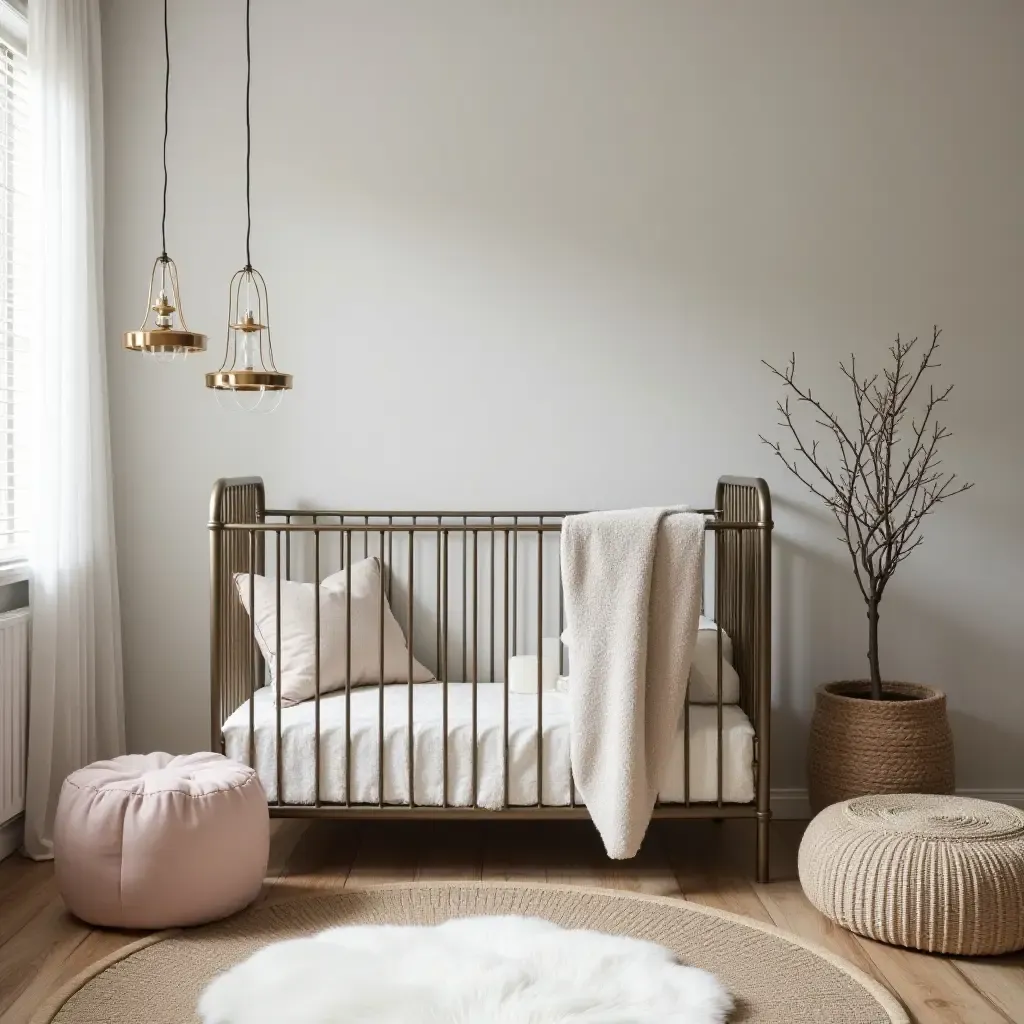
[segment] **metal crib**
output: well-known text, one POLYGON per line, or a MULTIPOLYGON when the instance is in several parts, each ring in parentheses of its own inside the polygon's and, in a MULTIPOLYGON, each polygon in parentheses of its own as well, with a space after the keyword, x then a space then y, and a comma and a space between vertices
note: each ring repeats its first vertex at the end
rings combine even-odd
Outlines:
MULTIPOLYGON (((322 580, 325 570, 350 573, 355 559, 372 555, 381 559, 379 677, 384 680, 383 618, 385 598, 408 637, 408 700, 408 801, 385 801, 384 690, 389 684, 379 681, 378 798, 374 804, 350 800, 351 744, 350 685, 337 697, 346 701, 344 800, 321 799, 320 603, 314 600, 316 655, 314 774, 317 788, 311 803, 288 803, 283 799, 282 708, 276 707, 277 797, 269 807, 273 816, 452 818, 487 816, 511 819, 583 817, 587 814, 571 776, 568 802, 545 802, 543 787, 543 689, 540 685, 542 638, 565 625, 558 559, 558 535, 566 512, 383 511, 267 508, 263 480, 255 477, 217 480, 212 493, 210 523, 211 589, 211 722, 213 749, 224 749, 223 725, 230 714, 249 702, 248 762, 256 767, 255 696, 268 683, 265 663, 233 583, 236 572, 277 578, 278 633, 275 642, 280 653, 281 580, 322 580), (431 665, 443 688, 441 735, 448 736, 448 689, 453 679, 472 686, 472 799, 459 807, 449 801, 448 743, 443 742, 443 797, 440 806, 422 806, 414 800, 413 647, 419 659, 431 665), (537 694, 536 797, 528 806, 510 803, 508 659, 530 643, 536 639, 538 678, 537 694), (480 806, 477 797, 478 689, 489 684, 504 685, 504 798, 498 811, 480 806)), ((769 870, 771 666, 771 497, 764 480, 725 476, 718 481, 714 507, 703 511, 708 536, 704 601, 718 628, 717 799, 699 802, 690 798, 690 756, 683 754, 683 800, 656 804, 655 818, 755 818, 757 879, 767 880, 769 870), (723 630, 731 639, 740 684, 739 705, 753 726, 753 803, 731 803, 723 799, 723 630)), ((690 697, 683 708, 683 747, 690 741, 690 697)))

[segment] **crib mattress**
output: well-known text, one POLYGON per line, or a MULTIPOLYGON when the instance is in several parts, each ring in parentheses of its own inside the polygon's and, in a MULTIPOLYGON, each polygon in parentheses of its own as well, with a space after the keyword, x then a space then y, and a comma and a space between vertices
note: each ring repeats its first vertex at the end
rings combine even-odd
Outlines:
MULTIPOLYGON (((422 806, 443 806, 444 684, 427 683, 413 685, 413 803, 422 806)), ((477 705, 477 807, 502 809, 504 793, 504 686, 499 683, 479 683, 477 705)), ((379 804, 379 764, 380 694, 377 687, 360 687, 351 691, 351 803, 379 804)), ((289 804, 308 805, 315 802, 315 701, 281 709, 283 800, 289 804)), ((537 804, 538 695, 508 694, 509 805, 526 806, 537 804)), ((448 806, 473 807, 472 683, 447 684, 448 806)), ((407 684, 383 686, 384 722, 384 803, 394 805, 409 805, 409 713, 407 684)), ((554 806, 570 805, 568 696, 555 692, 543 693, 543 804, 554 806)), ((752 725, 739 706, 722 707, 722 797, 725 802, 748 803, 754 799, 752 725)), ((346 803, 346 705, 344 692, 328 694, 320 699, 321 756, 319 797, 322 803, 346 803)), ((717 706, 691 705, 689 715, 690 801, 709 802, 718 800, 717 706)), ((277 712, 270 687, 258 690, 252 703, 255 726, 255 766, 271 804, 278 801, 277 712)), ((248 701, 232 713, 223 726, 226 756, 248 762, 250 713, 248 701)), ((682 722, 660 792, 662 802, 684 802, 682 722)))

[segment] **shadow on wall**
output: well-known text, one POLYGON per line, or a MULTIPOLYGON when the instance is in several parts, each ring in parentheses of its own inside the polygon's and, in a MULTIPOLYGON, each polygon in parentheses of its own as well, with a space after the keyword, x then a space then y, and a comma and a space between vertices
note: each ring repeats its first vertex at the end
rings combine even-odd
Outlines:
MULTIPOLYGON (((776 530, 774 549, 773 640, 773 785, 804 787, 807 733, 817 685, 834 680, 867 678, 867 624, 865 607, 843 547, 836 541, 830 551, 824 546, 837 528, 826 512, 774 495, 777 516, 784 528, 776 530)), ((998 628, 985 631, 983 621, 973 623, 928 599, 928 581, 915 577, 910 562, 893 581, 882 602, 881 635, 882 670, 885 678, 932 685, 946 692, 956 747, 958 788, 983 788, 994 778, 1019 777, 1018 738, 985 715, 986 708, 1005 707, 1008 688, 1016 691, 1024 716, 1024 702, 1019 655, 999 641, 998 628)))

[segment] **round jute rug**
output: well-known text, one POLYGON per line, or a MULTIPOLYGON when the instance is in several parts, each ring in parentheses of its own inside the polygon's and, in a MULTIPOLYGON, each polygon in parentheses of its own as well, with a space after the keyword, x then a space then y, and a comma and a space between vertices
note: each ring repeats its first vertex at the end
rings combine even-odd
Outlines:
POLYGON ((162 933, 143 939, 97 964, 75 980, 36 1015, 35 1024, 185 1024, 198 1020, 195 1009, 199 994, 212 977, 269 943, 345 924, 435 924, 456 916, 509 914, 541 917, 568 928, 584 928, 654 941, 674 950, 681 962, 711 971, 732 992, 737 1004, 730 1021, 734 1024, 806 1024, 834 1021, 849 1024, 909 1024, 907 1014, 884 988, 841 958, 790 935, 748 919, 680 900, 591 888, 533 884, 413 883, 370 887, 254 909, 214 925, 162 933))

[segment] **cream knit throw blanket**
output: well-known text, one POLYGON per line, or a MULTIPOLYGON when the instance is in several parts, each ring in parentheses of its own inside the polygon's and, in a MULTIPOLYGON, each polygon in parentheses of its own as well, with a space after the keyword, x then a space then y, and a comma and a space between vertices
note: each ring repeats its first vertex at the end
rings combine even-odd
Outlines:
POLYGON ((660 508, 590 513, 565 518, 561 533, 561 567, 570 658, 570 745, 574 779, 611 859, 634 857, 646 833, 682 711, 698 627, 703 579, 704 517, 697 513, 660 508))

